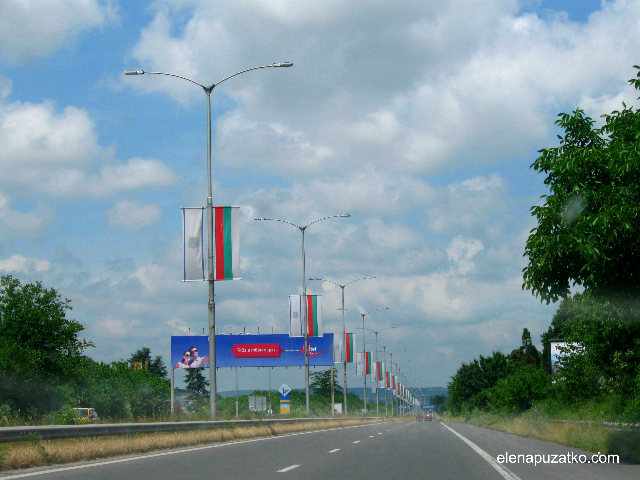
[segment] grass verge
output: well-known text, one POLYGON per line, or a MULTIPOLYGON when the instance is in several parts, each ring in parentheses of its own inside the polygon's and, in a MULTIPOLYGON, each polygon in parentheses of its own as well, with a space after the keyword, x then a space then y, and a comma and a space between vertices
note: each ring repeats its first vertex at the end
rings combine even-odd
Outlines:
POLYGON ((512 416, 491 414, 486 414, 476 414, 467 417, 439 416, 440 421, 449 422, 466 423, 477 426, 501 431, 521 436, 555 443, 596 453, 611 454, 617 454, 622 459, 640 464, 640 430, 619 426, 614 428, 606 426, 599 422, 575 421, 561 421, 550 418, 544 415, 527 413, 512 416))
POLYGON ((184 447, 254 438, 274 436, 298 432, 367 424, 379 422, 379 419, 356 418, 351 420, 286 424, 276 424, 245 426, 238 426, 230 422, 228 427, 206 430, 198 430, 198 434, 194 436, 193 431, 181 432, 99 437, 92 439, 61 439, 47 442, 34 435, 29 442, 23 442, 7 444, 0 444, 0 469, 4 472, 32 467, 87 461, 122 455, 131 455, 184 447))

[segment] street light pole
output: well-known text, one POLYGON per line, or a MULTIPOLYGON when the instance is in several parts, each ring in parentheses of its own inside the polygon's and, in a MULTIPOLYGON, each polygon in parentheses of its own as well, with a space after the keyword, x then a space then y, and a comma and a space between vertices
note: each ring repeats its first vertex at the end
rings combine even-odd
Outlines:
MULTIPOLYGON (((401 341, 397 341, 387 345, 383 345, 383 360, 385 363, 385 376, 389 371, 389 375, 393 376, 392 375, 392 361, 390 365, 387 365, 386 360, 386 347, 396 344, 402 343, 401 341)), ((386 385, 386 377, 385 379, 385 416, 388 416, 388 397, 387 392, 388 388, 386 385)), ((392 403, 393 401, 393 392, 392 394, 392 403)), ((396 328, 395 326, 391 328, 396 328)), ((391 358, 392 360, 392 353, 391 358)), ((393 403, 392 406, 393 409, 393 403)))
POLYGON ((211 145, 211 92, 216 86, 229 79, 246 72, 258 69, 273 67, 293 67, 293 62, 281 62, 269 65, 254 67, 237 72, 209 86, 203 85, 187 77, 163 72, 148 72, 143 70, 125 71, 125 75, 139 75, 150 74, 170 76, 185 80, 201 87, 205 92, 207 99, 207 169, 208 191, 206 210, 207 210, 208 232, 208 278, 209 288, 208 313, 209 335, 210 377, 211 392, 210 397, 210 413, 213 420, 217 420, 217 391, 216 368, 215 335, 215 308, 214 285, 214 266, 213 259, 214 255, 213 234, 212 176, 211 145))
POLYGON ((305 232, 307 228, 313 224, 326 219, 333 218, 343 218, 350 217, 350 214, 339 214, 325 217, 315 220, 304 226, 300 226, 289 221, 273 218, 253 218, 257 221, 275 221, 285 223, 293 226, 297 228, 301 231, 302 237, 302 285, 303 291, 302 295, 304 308, 303 309, 303 324, 304 340, 305 362, 305 383, 306 405, 306 415, 310 415, 309 373, 308 323, 307 300, 306 291, 306 275, 305 236, 305 232))
MULTIPOLYGON (((342 304, 342 322, 343 326, 342 337, 342 343, 346 342, 345 314, 344 316, 345 298, 344 293, 345 287, 357 281, 367 279, 373 279, 377 277, 363 277, 351 281, 343 285, 337 283, 331 280, 319 278, 312 278, 308 280, 326 281, 335 284, 341 288, 342 304)), ((346 344, 345 344, 342 352, 343 366, 343 374, 344 394, 343 398, 344 408, 344 414, 347 415, 347 383, 346 362, 347 364, 346 355, 346 344)))
POLYGON ((365 364, 366 360, 366 350, 365 327, 365 316, 370 313, 374 311, 384 309, 388 311, 389 307, 379 307, 370 310, 364 313, 359 312, 351 309, 343 309, 359 314, 362 318, 363 340, 363 368, 364 386, 363 390, 364 402, 364 413, 367 414, 366 386, 366 368, 365 364))

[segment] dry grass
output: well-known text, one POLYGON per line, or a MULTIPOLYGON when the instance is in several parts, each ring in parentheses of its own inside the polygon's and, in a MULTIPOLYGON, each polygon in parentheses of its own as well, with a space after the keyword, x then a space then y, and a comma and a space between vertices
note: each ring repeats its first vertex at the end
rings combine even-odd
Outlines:
POLYGON ((244 427, 235 427, 231 422, 229 428, 220 428, 208 430, 198 430, 198 435, 194 436, 192 431, 169 433, 145 434, 126 436, 99 437, 92 439, 64 439, 47 442, 36 438, 30 442, 24 442, 0 445, 0 470, 11 470, 55 464, 64 464, 99 459, 121 455, 128 455, 186 447, 246 439, 281 435, 291 433, 374 423, 379 422, 379 419, 358 419, 337 421, 260 425, 244 427), (194 437, 198 442, 194 443, 194 437))
POLYGON ((640 432, 636 430, 611 428, 596 422, 580 422, 576 421, 566 422, 554 421, 541 415, 535 417, 523 415, 519 416, 505 416, 486 414, 470 417, 441 417, 441 420, 462 423, 467 423, 482 427, 489 428, 521 436, 555 443, 596 453, 616 454, 625 460, 640 463, 640 432))

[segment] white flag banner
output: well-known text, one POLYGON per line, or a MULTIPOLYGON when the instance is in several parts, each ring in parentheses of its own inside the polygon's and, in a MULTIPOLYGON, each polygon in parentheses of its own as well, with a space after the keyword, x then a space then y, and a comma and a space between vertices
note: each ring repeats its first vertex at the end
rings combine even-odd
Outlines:
POLYGON ((379 387, 384 389, 385 387, 386 389, 386 378, 385 363, 383 362, 380 363, 381 367, 381 378, 379 381, 379 387))
POLYGON ((195 208, 182 208, 183 234, 183 281, 205 281, 205 268, 203 252, 203 229, 204 207, 197 207, 195 208))
POLYGON ((356 375, 363 375, 363 356, 362 352, 356 352, 356 375))
POLYGON ((371 380, 373 381, 377 381, 377 362, 373 361, 371 363, 371 380))
POLYGON ((290 319, 290 337, 299 337, 304 336, 304 324, 303 319, 305 312, 306 305, 307 327, 307 337, 321 337, 322 335, 321 296, 317 295, 306 295, 306 304, 302 304, 304 296, 299 295, 289 295, 290 319))
POLYGON ((304 313, 302 309, 301 296, 299 295, 289 295, 290 321, 290 331, 289 335, 292 337, 300 337, 304 336, 303 324, 303 320, 302 318, 304 313))
POLYGON ((334 342, 333 346, 334 356, 334 363, 343 363, 343 359, 342 355, 343 349, 344 337, 341 333, 340 335, 334 335, 334 342))

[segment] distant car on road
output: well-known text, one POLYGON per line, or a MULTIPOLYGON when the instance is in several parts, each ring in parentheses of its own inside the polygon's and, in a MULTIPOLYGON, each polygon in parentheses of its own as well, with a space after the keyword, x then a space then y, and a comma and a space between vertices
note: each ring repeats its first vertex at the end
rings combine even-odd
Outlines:
POLYGON ((431 412, 429 412, 425 415, 424 420, 425 421, 432 421, 432 416, 431 412))

